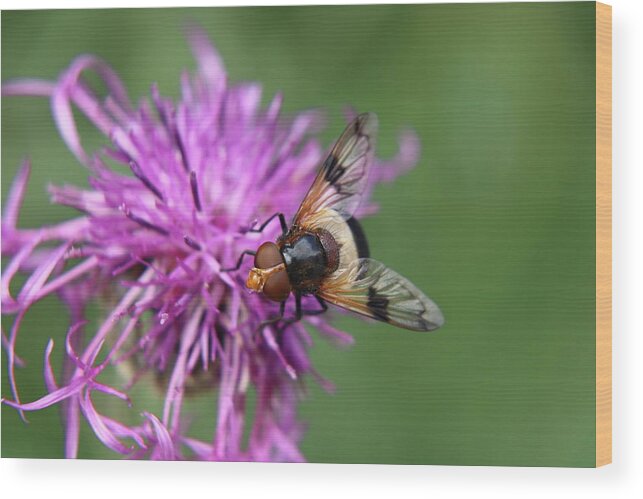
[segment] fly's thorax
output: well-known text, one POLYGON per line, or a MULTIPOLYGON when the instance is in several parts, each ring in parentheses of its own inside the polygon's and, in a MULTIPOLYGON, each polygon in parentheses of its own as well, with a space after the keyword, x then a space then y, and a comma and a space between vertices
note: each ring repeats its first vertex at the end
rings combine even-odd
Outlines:
POLYGON ((256 292, 264 293, 266 297, 274 301, 281 302, 287 298, 291 291, 291 287, 284 260, 278 246, 272 242, 265 242, 259 248, 255 256, 255 265, 250 271, 245 285, 250 289, 256 292))
POLYGON ((328 264, 326 254, 323 246, 317 233, 313 232, 302 231, 281 241, 281 252, 288 276, 291 284, 293 288, 299 291, 306 292, 320 283, 322 279, 327 273, 328 264))

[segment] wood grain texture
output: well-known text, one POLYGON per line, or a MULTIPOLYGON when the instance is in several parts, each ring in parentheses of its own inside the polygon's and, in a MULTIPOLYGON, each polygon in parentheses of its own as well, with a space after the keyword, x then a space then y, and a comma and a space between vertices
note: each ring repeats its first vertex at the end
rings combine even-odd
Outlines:
POLYGON ((597 3, 596 8, 596 466, 601 466, 612 462, 612 391, 611 302, 611 172, 612 165, 611 154, 611 45, 611 6, 597 3))

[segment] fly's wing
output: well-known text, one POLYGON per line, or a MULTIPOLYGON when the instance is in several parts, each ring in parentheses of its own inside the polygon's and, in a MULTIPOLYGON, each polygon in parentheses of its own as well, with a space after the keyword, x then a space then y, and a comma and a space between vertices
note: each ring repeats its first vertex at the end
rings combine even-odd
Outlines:
POLYGON ((322 285, 318 295, 323 299, 340 307, 399 327, 417 331, 433 331, 444 324, 444 318, 437 305, 408 280, 376 260, 361 258, 350 263, 344 272, 336 279, 327 279, 322 285))
POLYGON ((367 113, 358 116, 345 130, 322 165, 314 181, 293 220, 293 225, 304 227, 311 225, 314 218, 320 213, 327 209, 331 209, 338 213, 343 220, 348 220, 356 210, 361 199, 361 194, 366 184, 368 169, 372 161, 374 150, 374 137, 377 130, 377 118, 375 114, 367 113))

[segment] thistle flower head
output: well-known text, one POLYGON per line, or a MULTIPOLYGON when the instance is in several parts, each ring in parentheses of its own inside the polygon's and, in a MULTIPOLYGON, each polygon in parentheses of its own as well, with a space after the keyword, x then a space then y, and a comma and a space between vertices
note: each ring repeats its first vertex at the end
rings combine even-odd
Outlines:
MULTIPOLYGON (((311 183, 325 150, 315 136, 324 124, 319 112, 303 112, 291 119, 281 116, 282 95, 277 95, 262 109, 260 84, 254 83, 230 84, 220 57, 200 30, 192 30, 189 37, 198 67, 195 75, 182 75, 180 100, 175 103, 152 85, 151 96, 134 108, 118 75, 98 57, 83 55, 74 60, 55 82, 20 80, 3 84, 3 94, 48 96, 59 133, 78 161, 89 170, 89 187, 50 186, 51 202, 76 208, 78 217, 36 229, 20 229, 17 222, 31 167, 26 160, 15 179, 2 217, 2 253, 9 258, 2 275, 1 300, 3 313, 14 316, 11 330, 3 335, 13 399, 3 401, 23 413, 62 403, 67 457, 77 456, 80 419, 84 418, 102 443, 112 450, 135 458, 282 461, 303 461, 298 445, 304 430, 295 413, 303 376, 312 376, 330 390, 331 385, 315 372, 307 355, 313 339, 301 322, 278 332, 273 326, 258 326, 276 313, 279 306, 244 288, 251 261, 234 273, 221 270, 234 265, 240 254, 278 236, 279 224, 269 224, 261 235, 248 230, 278 211, 292 217, 311 183), (54 293, 69 310, 71 321, 68 331, 51 340, 45 349, 44 380, 47 392, 38 401, 21 401, 13 371, 22 364, 15 348, 23 317, 34 303, 54 293), (183 402, 195 383, 213 388, 212 439, 203 442, 190 436, 190 419, 183 402), (129 398, 130 389, 151 373, 160 381, 164 395, 163 411, 156 415, 129 398), (97 410, 93 399, 102 396, 116 397, 140 413, 139 424, 129 425, 97 410), (97 151, 87 151, 75 125, 74 106, 105 136, 106 146, 97 151), (87 327, 87 306, 97 301, 110 308, 96 328, 87 327), (64 369, 56 376, 49 357, 55 347, 65 348, 64 369), (105 85, 107 96, 99 98, 83 76, 93 71, 105 85), (103 381, 105 371, 115 369, 123 375, 122 384, 114 388, 103 381), (12 281, 19 272, 28 276, 18 293, 11 293, 12 281), (246 413, 245 400, 252 389, 257 397, 253 415, 246 413)), ((390 180, 417 162, 418 144, 412 132, 401 136, 399 155, 387 162, 376 160, 358 217, 374 212, 376 207, 367 200, 375 183, 390 180)), ((306 318, 322 336, 345 345, 352 341, 349 335, 330 326, 327 315, 306 318)))

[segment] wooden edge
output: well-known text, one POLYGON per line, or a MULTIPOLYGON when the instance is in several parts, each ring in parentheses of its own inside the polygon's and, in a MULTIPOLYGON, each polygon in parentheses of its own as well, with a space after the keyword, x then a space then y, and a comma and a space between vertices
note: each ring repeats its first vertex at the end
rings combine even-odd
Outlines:
POLYGON ((611 463, 612 459, 612 324, 611 307, 612 303, 611 274, 612 259, 611 244, 611 227, 612 123, 612 74, 612 33, 611 6, 596 2, 596 9, 596 457, 596 467, 611 463))

